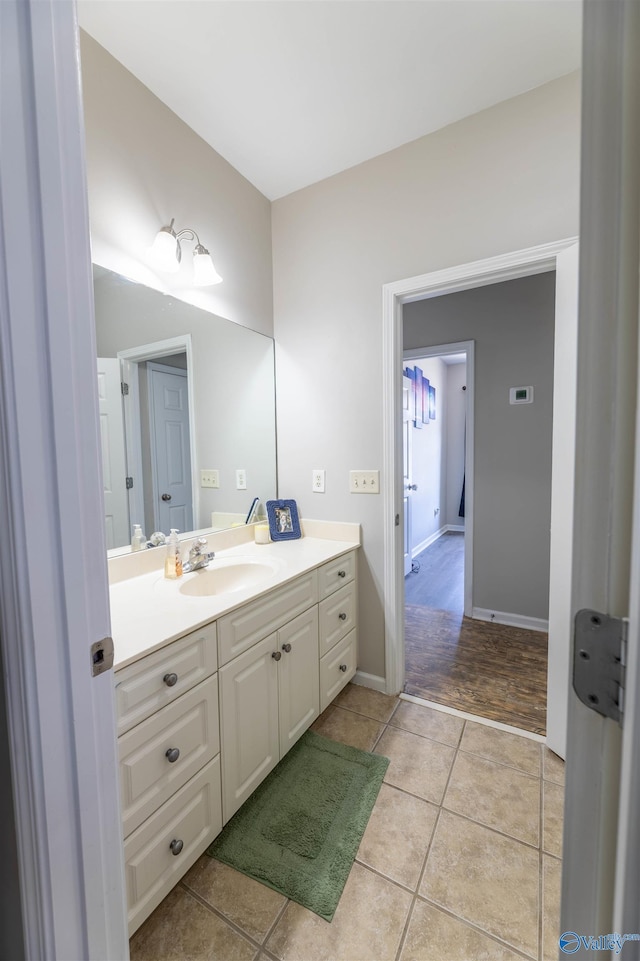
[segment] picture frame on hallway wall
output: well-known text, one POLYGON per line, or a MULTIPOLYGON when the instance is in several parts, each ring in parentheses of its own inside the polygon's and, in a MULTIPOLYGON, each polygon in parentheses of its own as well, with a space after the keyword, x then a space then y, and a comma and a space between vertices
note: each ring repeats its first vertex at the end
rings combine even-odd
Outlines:
POLYGON ((436 420, 436 391, 435 386, 429 385, 428 392, 428 415, 430 420, 436 420))
POLYGON ((415 402, 414 425, 416 428, 421 429, 423 425, 423 390, 422 386, 423 376, 422 368, 415 366, 413 370, 414 374, 414 396, 415 402))
POLYGON ((430 419, 430 409, 429 405, 430 391, 430 380, 422 375, 422 424, 428 424, 430 419))

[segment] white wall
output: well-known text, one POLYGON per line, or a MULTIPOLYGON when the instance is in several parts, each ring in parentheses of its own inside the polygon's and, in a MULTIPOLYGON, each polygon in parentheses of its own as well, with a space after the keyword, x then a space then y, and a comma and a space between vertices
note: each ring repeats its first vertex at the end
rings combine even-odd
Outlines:
MULTIPOLYGON (((271 203, 91 37, 81 33, 81 64, 86 134, 86 152, 92 250, 94 262, 265 334, 273 335, 271 236, 271 203), (173 218, 176 228, 193 227, 211 254, 224 283, 209 288, 192 288, 187 265, 174 275, 152 273, 145 255, 158 230, 173 218)), ((182 261, 189 261, 193 247, 185 245, 182 261)))
POLYGON ((277 347, 278 419, 278 468, 281 495, 297 497, 303 515, 361 522, 364 531, 360 568, 360 669, 371 674, 384 675, 383 534, 382 497, 348 494, 348 469, 382 466, 382 416, 381 401, 382 355, 381 290, 383 283, 575 235, 578 230, 579 125, 579 77, 576 73, 536 89, 273 203, 274 325, 277 347), (327 494, 313 496, 309 487, 312 468, 323 467, 327 470, 327 494))
POLYGON ((467 364, 463 363, 447 365, 446 406, 446 474, 445 483, 446 487, 443 524, 464 527, 466 518, 459 516, 460 501, 465 470, 465 426, 467 403, 467 392, 462 389, 466 384, 467 364))

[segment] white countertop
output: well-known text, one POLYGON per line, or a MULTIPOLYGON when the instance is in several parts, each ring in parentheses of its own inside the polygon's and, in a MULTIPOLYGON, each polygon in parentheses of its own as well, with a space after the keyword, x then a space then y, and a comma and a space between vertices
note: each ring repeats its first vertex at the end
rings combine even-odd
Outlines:
POLYGON ((115 652, 114 667, 118 670, 185 634, 284 584, 294 578, 359 546, 359 539, 342 540, 303 535, 301 539, 258 545, 250 541, 216 552, 216 556, 205 570, 184 575, 177 580, 167 580, 159 569, 113 583, 110 588, 111 624, 115 652), (244 558, 248 564, 265 563, 272 567, 267 576, 255 585, 226 593, 203 596, 187 596, 180 590, 190 581, 229 563, 241 563, 244 558))

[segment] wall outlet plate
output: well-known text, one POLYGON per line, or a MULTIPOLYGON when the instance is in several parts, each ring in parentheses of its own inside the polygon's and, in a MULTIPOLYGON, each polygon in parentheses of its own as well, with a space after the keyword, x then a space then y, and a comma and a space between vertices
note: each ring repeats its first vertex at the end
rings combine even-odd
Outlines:
POLYGON ((379 485, 379 470, 352 470, 349 474, 349 489, 351 493, 379 494, 380 490, 379 485))
POLYGON ((220 485, 219 474, 219 470, 215 469, 204 469, 200 471, 200 484, 202 488, 208 488, 219 489, 220 485))
POLYGON ((246 490, 247 486, 246 475, 246 469, 236 469, 236 490, 246 490))
POLYGON ((317 492, 325 492, 325 469, 313 469, 312 474, 312 491, 317 492))

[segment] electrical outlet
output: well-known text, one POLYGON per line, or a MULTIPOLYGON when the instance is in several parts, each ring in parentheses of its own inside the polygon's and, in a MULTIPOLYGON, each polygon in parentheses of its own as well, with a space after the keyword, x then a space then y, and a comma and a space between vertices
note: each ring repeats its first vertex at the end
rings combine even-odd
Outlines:
POLYGON ((247 490, 246 473, 246 469, 236 469, 236 490, 247 490))
POLYGON ((325 469, 314 469, 312 472, 312 490, 315 492, 325 492, 325 469))
POLYGON ((380 492, 379 485, 379 470, 351 470, 349 476, 350 480, 349 489, 351 493, 356 493, 377 494, 380 492))
POLYGON ((202 488, 208 488, 219 489, 220 485, 219 476, 219 470, 216 469, 200 470, 200 480, 202 488))

